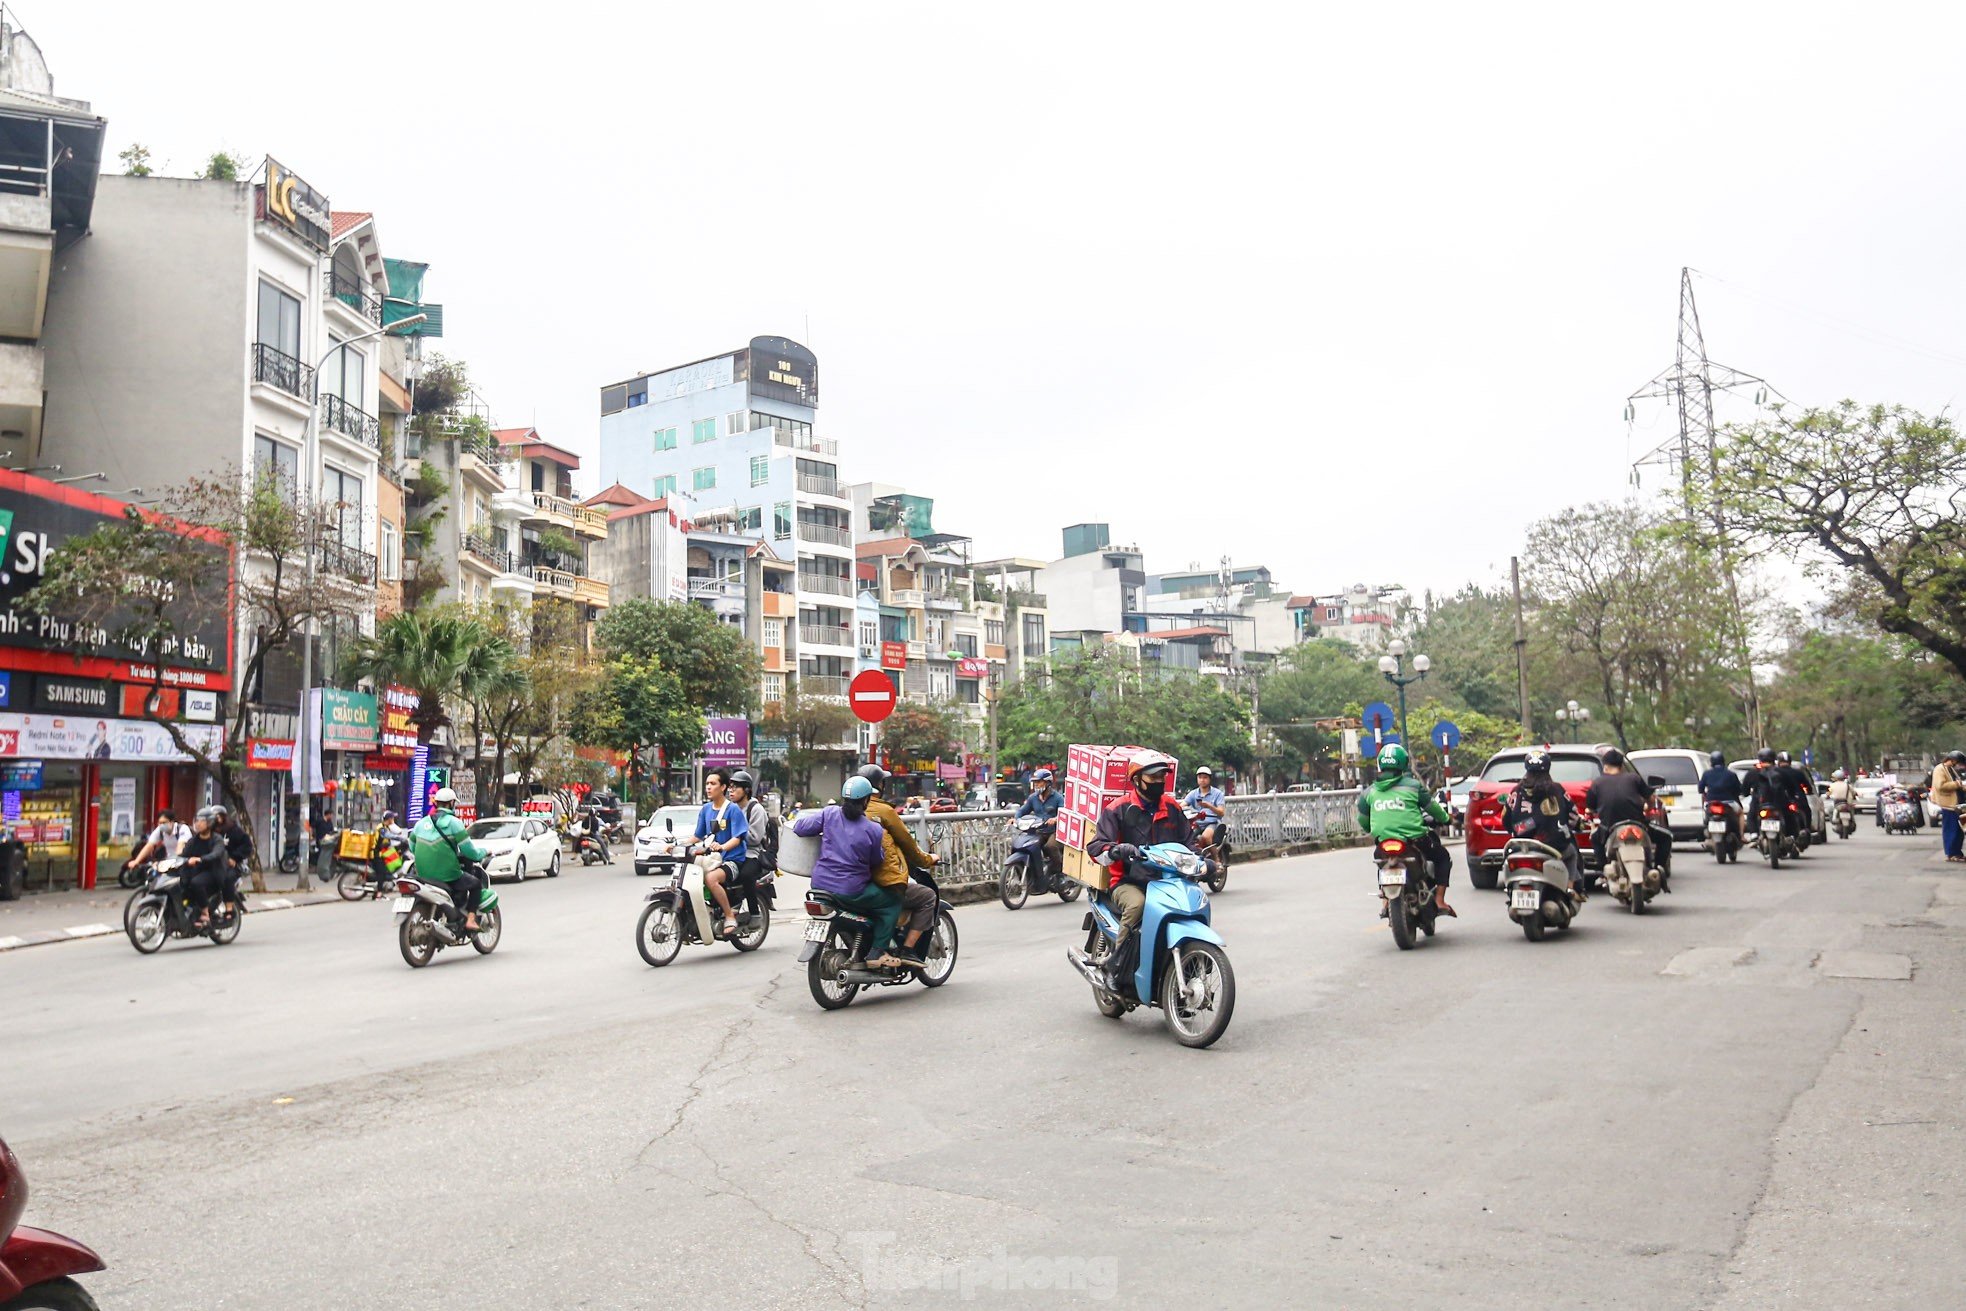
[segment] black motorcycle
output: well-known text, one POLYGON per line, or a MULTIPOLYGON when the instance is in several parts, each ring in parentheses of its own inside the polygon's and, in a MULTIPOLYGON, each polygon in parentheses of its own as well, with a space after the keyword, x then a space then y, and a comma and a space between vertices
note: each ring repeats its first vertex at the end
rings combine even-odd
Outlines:
POLYGON ((1220 894, 1226 885, 1227 871, 1233 848, 1229 839, 1226 817, 1219 818, 1208 815, 1198 809, 1190 808, 1185 811, 1193 833, 1199 835, 1203 828, 1213 825, 1217 834, 1216 841, 1212 844, 1198 848, 1199 853, 1210 863, 1210 873, 1203 883, 1211 893, 1220 894))
POLYGON ((1028 815, 1013 821, 1015 833, 1011 840, 1011 849, 1000 877, 1000 899, 1005 907, 1013 910, 1021 908, 1033 892, 1042 895, 1056 893, 1064 903, 1076 900, 1083 888, 1080 883, 1064 876, 1061 869, 1055 868, 1045 849, 1051 827, 1035 815, 1028 815))
POLYGON ((152 863, 146 885, 133 895, 124 909, 124 928, 133 946, 140 954, 153 954, 172 938, 208 938, 216 945, 226 945, 238 937, 246 910, 244 894, 237 886, 238 873, 226 872, 220 900, 202 927, 196 925, 197 912, 187 905, 183 892, 184 877, 191 871, 183 858, 170 858, 152 863))
MULTIPOLYGON (((300 863, 298 835, 287 840, 278 861, 278 869, 284 874, 291 875, 297 873, 300 863)), ((330 830, 314 843, 311 854, 317 866, 324 853, 338 850, 340 830, 330 830)))
MULTIPOLYGON (((885 969, 848 967, 850 962, 879 954, 871 940, 872 922, 869 915, 840 906, 828 893, 809 891, 805 906, 809 919, 799 960, 808 966, 809 989, 818 1006, 830 1010, 846 1007, 865 986, 900 986, 917 980, 929 988, 939 987, 951 977, 956 964, 958 941, 952 906, 939 896, 939 889, 929 871, 914 868, 911 878, 938 893, 933 925, 923 944, 925 965, 885 969)), ((877 944, 883 952, 887 944, 877 944)))

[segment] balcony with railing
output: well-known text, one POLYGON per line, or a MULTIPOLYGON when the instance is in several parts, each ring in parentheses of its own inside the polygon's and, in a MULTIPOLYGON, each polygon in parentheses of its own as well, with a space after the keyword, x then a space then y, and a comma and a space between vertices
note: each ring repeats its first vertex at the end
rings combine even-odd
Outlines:
POLYGON ((798 626, 799 641, 801 646, 818 645, 852 650, 854 646, 850 628, 844 624, 837 625, 821 623, 801 622, 798 626))
POLYGON ((308 399, 312 388, 313 369, 302 361, 267 344, 260 343, 251 346, 252 377, 254 382, 264 383, 304 401, 308 399))
POLYGON ((799 674, 797 686, 802 696, 844 699, 848 696, 848 678, 839 675, 799 674))
POLYGON ((801 520, 798 526, 799 537, 803 542, 842 548, 851 548, 853 544, 852 529, 801 520))
POLYGON ((474 529, 466 533, 464 544, 465 552, 502 573, 512 573, 517 565, 512 551, 499 546, 490 532, 480 529, 474 529))
POLYGON ((774 445, 829 457, 837 457, 838 451, 837 441, 833 439, 794 434, 783 429, 773 428, 774 445))
POLYGON ((572 586, 573 598, 577 603, 606 608, 610 602, 610 584, 605 581, 585 575, 576 575, 572 586))
POLYGON ((835 479, 813 474, 799 473, 796 478, 796 484, 799 491, 809 494, 837 499, 846 499, 847 494, 844 484, 835 479))
POLYGON ((925 605, 925 593, 919 589, 894 589, 890 592, 891 604, 897 607, 920 609, 925 605))
POLYGON ((380 449, 380 428, 378 419, 338 396, 331 394, 320 398, 321 420, 324 428, 349 437, 373 449, 380 449))
POLYGON ((531 511, 527 517, 532 520, 548 522, 560 527, 572 528, 576 506, 572 500, 543 491, 532 491, 531 496, 531 511))
POLYGON ((688 596, 693 600, 714 601, 718 600, 743 601, 746 596, 746 589, 741 579, 733 578, 690 577, 687 582, 688 596))
POLYGON ((801 570, 797 576, 797 588, 801 592, 842 597, 853 597, 856 589, 852 579, 844 577, 801 570))
POLYGON ((605 539, 608 534, 608 512, 604 509, 576 504, 573 514, 573 526, 576 533, 595 539, 605 539))
POLYGON ((456 438, 457 456, 460 469, 467 473, 475 473, 495 490, 503 485, 505 473, 512 462, 510 457, 489 434, 466 433, 456 438))
POLYGON ((324 274, 327 294, 333 300, 349 308, 356 314, 377 326, 382 325, 382 299, 367 285, 332 268, 324 274))
POLYGON ((324 573, 356 583, 374 586, 377 574, 377 561, 374 555, 338 540, 330 539, 317 543, 318 566, 324 573))

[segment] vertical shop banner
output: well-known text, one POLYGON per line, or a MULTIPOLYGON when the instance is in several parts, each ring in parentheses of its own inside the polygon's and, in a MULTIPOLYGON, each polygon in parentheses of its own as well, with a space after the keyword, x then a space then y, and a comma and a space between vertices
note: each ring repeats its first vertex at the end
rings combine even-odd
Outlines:
POLYGON ((750 726, 748 720, 741 718, 711 718, 706 722, 706 739, 699 756, 705 767, 734 767, 743 765, 748 761, 750 726))
POLYGON ((410 769, 408 794, 405 800, 406 824, 413 825, 427 813, 427 778, 430 748, 420 745, 414 748, 410 769))
POLYGON ((110 840, 115 841, 134 838, 136 833, 136 779, 132 777, 116 777, 111 780, 111 809, 110 840))
POLYGON ((302 712, 310 718, 314 726, 307 736, 311 739, 308 744, 307 759, 303 760, 297 740, 291 754, 290 776, 298 793, 310 796, 325 792, 325 780, 322 759, 321 735, 318 729, 322 702, 322 689, 312 689, 309 706, 302 712))

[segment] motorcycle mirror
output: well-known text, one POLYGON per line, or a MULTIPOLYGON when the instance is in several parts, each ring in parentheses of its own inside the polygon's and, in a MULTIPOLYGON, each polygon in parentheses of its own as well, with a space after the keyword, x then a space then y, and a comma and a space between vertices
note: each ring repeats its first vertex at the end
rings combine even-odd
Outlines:
POLYGON ((668 832, 673 834, 674 830, 674 826, 673 817, 665 817, 665 827, 668 832))

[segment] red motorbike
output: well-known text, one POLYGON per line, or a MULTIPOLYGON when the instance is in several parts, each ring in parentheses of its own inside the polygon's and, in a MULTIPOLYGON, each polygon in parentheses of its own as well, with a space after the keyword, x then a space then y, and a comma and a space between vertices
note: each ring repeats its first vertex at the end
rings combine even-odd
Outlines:
POLYGON ((104 1270, 104 1264, 93 1250, 59 1234, 16 1224, 27 1206, 28 1186, 18 1162, 4 1141, 0 1141, 0 1311, 97 1311, 97 1302, 70 1276, 104 1270))

